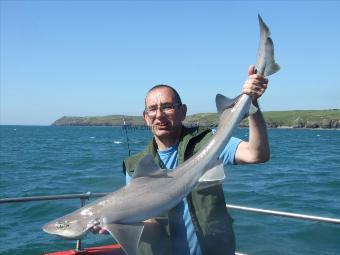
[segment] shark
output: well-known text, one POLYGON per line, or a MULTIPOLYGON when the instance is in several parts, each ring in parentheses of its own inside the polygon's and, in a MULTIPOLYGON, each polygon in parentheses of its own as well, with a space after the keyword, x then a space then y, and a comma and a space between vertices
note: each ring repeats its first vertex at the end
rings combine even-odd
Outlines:
MULTIPOLYGON (((171 172, 160 168, 149 154, 141 159, 130 183, 123 187, 73 212, 49 222, 43 226, 43 231, 69 239, 81 239, 86 236, 93 226, 98 225, 107 230, 120 245, 125 253, 129 255, 136 255, 138 244, 142 234, 145 220, 156 217, 176 206, 181 201, 196 187, 202 184, 212 185, 223 181, 225 177, 223 165, 218 158, 238 124, 249 114, 251 106, 251 99, 248 95, 244 94, 232 99, 219 94, 215 97, 217 109, 220 114, 219 123, 216 132, 208 143, 198 152, 171 172)), ((255 66, 257 73, 267 76, 277 72, 280 68, 274 59, 274 46, 267 26, 259 15, 260 35, 259 49, 255 66)))

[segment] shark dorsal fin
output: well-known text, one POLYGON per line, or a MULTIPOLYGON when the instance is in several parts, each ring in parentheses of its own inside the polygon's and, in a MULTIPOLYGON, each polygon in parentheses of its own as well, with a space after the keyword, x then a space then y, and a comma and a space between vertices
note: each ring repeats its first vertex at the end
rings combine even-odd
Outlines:
POLYGON ((233 99, 231 99, 220 94, 217 94, 216 97, 215 101, 216 101, 217 112, 221 114, 225 109, 232 108, 235 104, 240 96, 237 97, 233 99))
POLYGON ((155 175, 160 172, 163 172, 157 164, 155 163, 152 155, 149 154, 140 159, 137 168, 134 173, 132 177, 132 178, 136 178, 140 177, 149 176, 155 175))

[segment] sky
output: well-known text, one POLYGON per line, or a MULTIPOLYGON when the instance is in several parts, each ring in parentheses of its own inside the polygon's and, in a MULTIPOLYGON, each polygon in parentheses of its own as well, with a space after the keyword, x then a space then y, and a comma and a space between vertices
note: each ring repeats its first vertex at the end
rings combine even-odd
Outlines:
POLYGON ((269 77, 269 88, 260 100, 262 111, 328 109, 340 109, 340 18, 340 1, 150 1, 51 1, 30 1, 0 0, 0 36, 0 125, 49 125, 61 116, 102 116, 114 114, 141 115, 144 107, 144 98, 148 89, 157 84, 168 84, 176 88, 188 107, 188 114, 216 111, 214 99, 217 92, 233 98, 240 93, 249 65, 255 63, 259 39, 258 12, 271 30, 275 48, 275 57, 282 70, 269 77))

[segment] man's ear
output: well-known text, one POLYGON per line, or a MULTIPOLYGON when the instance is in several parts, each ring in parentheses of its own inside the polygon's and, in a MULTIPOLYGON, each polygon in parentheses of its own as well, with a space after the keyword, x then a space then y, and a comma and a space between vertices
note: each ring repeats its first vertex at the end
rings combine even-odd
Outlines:
POLYGON ((147 120, 147 115, 145 111, 143 111, 143 118, 147 125, 147 126, 151 126, 149 124, 148 118, 147 120))
POLYGON ((187 112, 187 108, 186 104, 182 104, 181 106, 182 116, 181 120, 183 121, 186 117, 187 112))

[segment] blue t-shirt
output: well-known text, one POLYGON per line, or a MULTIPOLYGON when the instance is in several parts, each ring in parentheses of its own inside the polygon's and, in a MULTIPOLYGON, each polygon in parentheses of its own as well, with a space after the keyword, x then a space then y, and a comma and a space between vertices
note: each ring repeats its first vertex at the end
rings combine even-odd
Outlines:
MULTIPOLYGON (((173 217, 176 217, 175 224, 175 230, 173 247, 177 254, 186 255, 202 255, 202 253, 192 221, 189 210, 188 203, 185 197, 180 204, 176 206, 173 217)), ((167 169, 171 171, 173 169, 178 165, 178 144, 164 150, 157 150, 160 157, 167 169)), ((224 149, 218 159, 222 159, 224 165, 234 164, 235 153, 239 144, 241 141, 240 139, 232 137, 224 149)), ((131 177, 126 173, 126 185, 131 181, 131 177)))

